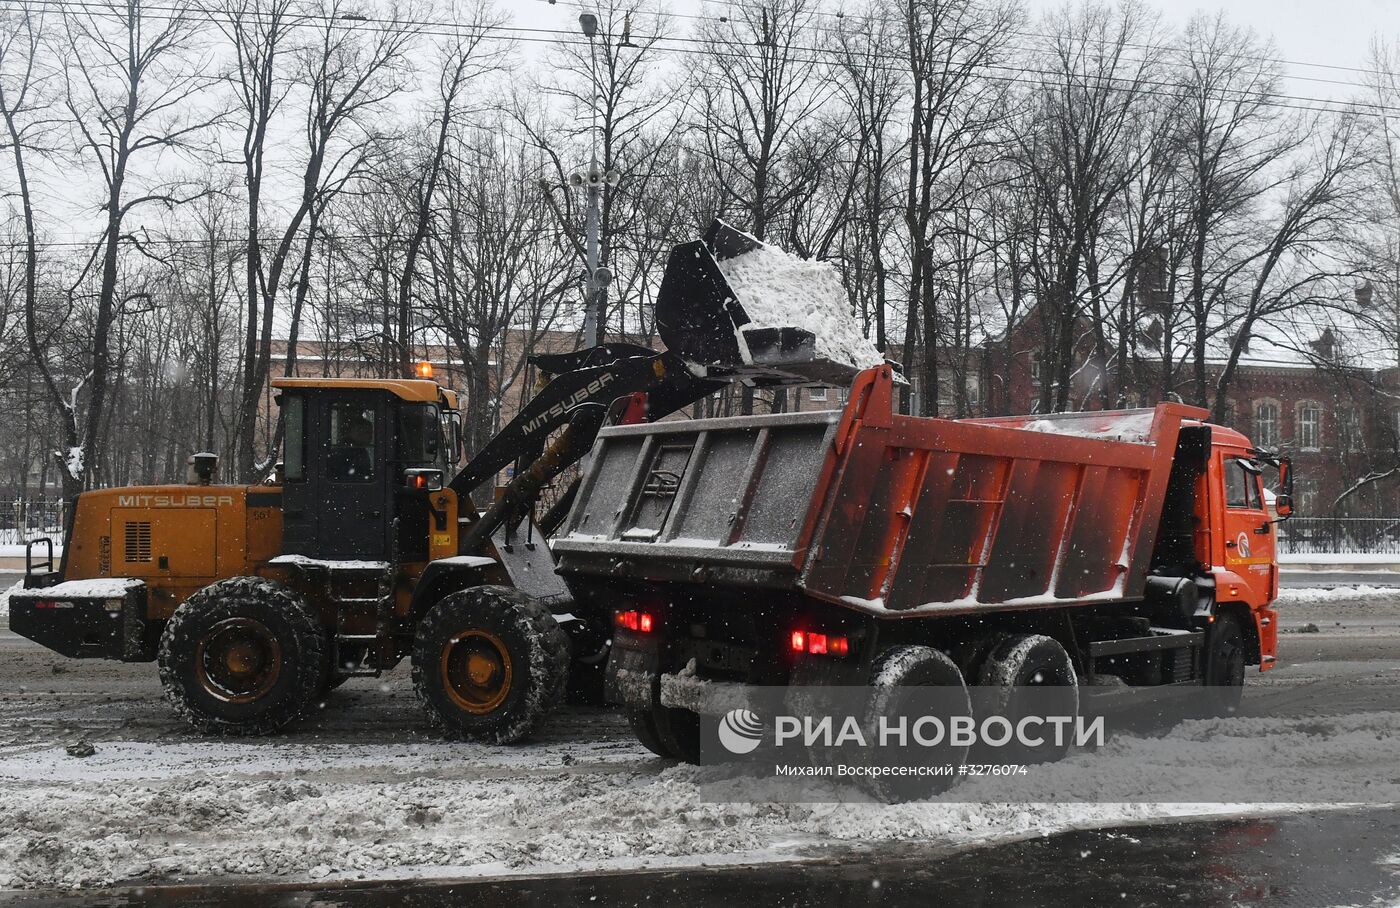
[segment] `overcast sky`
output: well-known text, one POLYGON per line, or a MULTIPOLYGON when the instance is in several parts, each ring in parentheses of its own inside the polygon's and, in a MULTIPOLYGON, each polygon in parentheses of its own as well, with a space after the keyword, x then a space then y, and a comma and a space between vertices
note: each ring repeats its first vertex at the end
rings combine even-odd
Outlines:
MULTIPOLYGON (((1224 11, 1231 20, 1274 38, 1281 58, 1289 61, 1289 94, 1319 97, 1339 97, 1349 94, 1347 86, 1317 80, 1355 81, 1357 74, 1330 67, 1365 67, 1372 35, 1379 33, 1393 39, 1400 38, 1400 0, 1160 0, 1154 4, 1172 24, 1181 25, 1197 10, 1224 11)), ((503 6, 513 13, 517 26, 576 29, 580 7, 587 8, 582 0, 562 0, 553 6, 545 0, 504 0, 503 6)), ((677 14, 694 15, 705 9, 702 0, 670 0, 668 7, 677 14)), ((1022 0, 1032 14, 1062 6, 1065 0, 1022 0)), ((711 10, 731 5, 730 0, 710 1, 711 10)), ((694 24, 683 19, 681 26, 694 24)))

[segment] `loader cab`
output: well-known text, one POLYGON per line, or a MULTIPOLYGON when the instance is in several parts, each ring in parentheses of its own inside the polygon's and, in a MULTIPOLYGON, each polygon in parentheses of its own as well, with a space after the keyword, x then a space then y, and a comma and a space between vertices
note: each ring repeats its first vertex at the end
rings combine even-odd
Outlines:
POLYGON ((445 477, 459 451, 455 395, 428 380, 288 379, 274 380, 284 422, 283 467, 283 552, 317 559, 387 561, 396 550, 400 561, 426 560, 428 513, 426 492, 406 487, 408 470, 437 470, 445 477))

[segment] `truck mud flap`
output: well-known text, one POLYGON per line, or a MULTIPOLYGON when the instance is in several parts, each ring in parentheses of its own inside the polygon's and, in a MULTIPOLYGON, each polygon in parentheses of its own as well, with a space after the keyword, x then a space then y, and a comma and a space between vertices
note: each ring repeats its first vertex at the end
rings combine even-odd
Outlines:
POLYGON ((643 641, 620 631, 614 637, 606 674, 604 695, 607 702, 646 710, 654 705, 656 697, 656 685, 659 668, 659 657, 658 646, 650 641, 643 641))
POLYGON ((725 714, 734 709, 753 709, 755 705, 753 690, 749 685, 737 682, 724 682, 705 680, 690 674, 662 674, 659 680, 660 703, 664 706, 689 710, 698 714, 716 716, 725 714))

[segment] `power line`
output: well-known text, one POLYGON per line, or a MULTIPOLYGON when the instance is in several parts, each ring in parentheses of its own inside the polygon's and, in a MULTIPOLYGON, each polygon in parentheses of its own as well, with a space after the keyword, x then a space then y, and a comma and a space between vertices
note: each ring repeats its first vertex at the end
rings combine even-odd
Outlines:
MULTIPOLYGON (((416 34, 441 37, 458 37, 475 32, 489 40, 550 44, 556 46, 591 47, 572 31, 505 25, 467 25, 437 20, 397 20, 356 15, 340 16, 304 13, 296 15, 305 21, 288 21, 286 27, 307 27, 317 23, 338 24, 350 30, 386 34, 412 26, 416 34), (521 35, 550 36, 555 37, 525 37, 521 35)), ((1236 95, 1238 100, 1254 99, 1264 106, 1318 113, 1334 113, 1370 111, 1400 114, 1400 107, 1364 101, 1339 102, 1330 99, 1279 93, 1254 93, 1239 89, 1224 89, 1222 94, 1236 95)), ((233 14, 204 8, 163 6, 141 7, 143 16, 161 21, 184 21, 199 17, 214 24, 221 20, 235 26, 239 21, 233 14)), ((633 35, 634 39, 704 45, 700 47, 663 47, 653 44, 649 49, 659 52, 752 59, 749 54, 725 54, 714 50, 708 39, 658 35, 633 35)), ((22 7, 35 4, 52 7, 93 9, 124 22, 120 11, 107 4, 90 0, 0 0, 0 6, 22 7)), ((789 45, 787 50, 823 55, 829 59, 799 58, 789 61, 796 64, 832 63, 839 52, 836 48, 789 45)), ((1128 83, 1141 91, 1144 85, 1175 90, 1181 87, 1175 83, 1108 76, 1107 80, 1128 83)), ((1010 72, 1053 77, 1060 73, 988 63, 986 68, 1010 72)), ((1047 87, 1045 80, 988 75, 991 81, 1047 87)), ((869 58, 902 63, 904 58, 884 53, 865 55, 869 58)), ((686 18, 706 20, 712 17, 678 14, 686 18)), ((903 67, 885 67, 885 72, 906 71, 903 67)), ((746 42, 724 42, 734 47, 747 47, 746 42)), ((1019 33, 1042 38, 1053 38, 1035 33, 1019 33)), ((1165 95, 1169 93, 1145 91, 1149 94, 1165 95)), ((1129 43, 1124 46, 1150 47, 1129 43)), ((1244 59, 1263 59, 1237 55, 1244 59)))
MULTIPOLYGON (((1291 66, 1300 66, 1372 75, 1390 75, 1384 71, 1367 68, 1235 53, 1224 53, 1224 57, 1291 66)), ((872 16, 863 14, 812 10, 810 16, 846 21, 855 20, 905 26, 904 20, 883 16, 872 16)), ((1123 42, 1123 46, 1138 49, 1164 50, 1184 53, 1189 49, 1172 44, 1152 45, 1135 42, 1123 42)), ((720 17, 691 14, 666 12, 664 16, 702 21, 722 21, 720 17)), ((1057 40, 1058 36, 1033 31, 1011 30, 1010 35, 1048 40, 1057 40)), ((729 9, 753 9, 745 4, 730 0, 708 0, 729 9)), ((589 8, 582 0, 568 0, 571 4, 581 9, 589 8)), ((1090 43, 1107 45, 1117 43, 1104 39, 1090 39, 1090 43)), ((1303 76, 1292 76, 1296 78, 1312 81, 1330 81, 1303 76)), ((1356 84, 1332 80, 1336 84, 1356 84)))

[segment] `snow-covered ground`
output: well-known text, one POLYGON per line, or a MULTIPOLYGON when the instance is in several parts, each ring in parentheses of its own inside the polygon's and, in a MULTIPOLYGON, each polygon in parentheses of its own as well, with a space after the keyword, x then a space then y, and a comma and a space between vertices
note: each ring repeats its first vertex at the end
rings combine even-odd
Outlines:
POLYGON ((1276 607, 1292 604, 1327 602, 1346 602, 1362 600, 1389 600, 1400 596, 1400 591, 1393 587, 1377 587, 1363 584, 1358 586, 1341 586, 1333 588, 1317 588, 1305 587, 1280 589, 1278 598, 1274 603, 1276 607))
POLYGON ((893 806, 850 804, 710 803, 703 798, 703 769, 663 764, 631 745, 578 743, 500 751, 463 745, 347 746, 187 743, 105 743, 89 758, 70 757, 59 747, 30 750, 1 759, 0 887, 68 887, 227 874, 307 878, 393 876, 420 873, 466 875, 789 859, 884 841, 962 843, 1010 838, 1076 827, 1173 816, 1258 813, 1289 809, 1288 805, 1160 804, 927 803, 893 806))
POLYGON ((161 701, 153 666, 67 661, 0 631, 0 888, 50 888, 225 876, 296 879, 482 875, 800 859, 895 842, 950 844, 988 842, 1075 828, 1187 815, 1243 815, 1294 810, 1307 803, 1400 801, 1393 754, 1400 752, 1400 713, 1388 711, 1400 673, 1400 596, 1282 602, 1281 668, 1249 680, 1262 696, 1280 692, 1297 707, 1292 717, 1192 721, 1162 732, 1114 738, 1100 752, 1081 752, 1024 780, 980 779, 941 801, 891 806, 863 803, 777 803, 768 788, 746 789, 752 800, 713 801, 719 770, 677 766, 655 758, 635 742, 621 717, 603 710, 569 710, 533 744, 511 748, 441 742, 424 730, 402 669, 379 681, 355 680, 332 696, 319 714, 282 737, 247 741, 203 740, 180 725, 161 701), (1307 683, 1342 679, 1354 693, 1343 716, 1307 701, 1307 683), (1153 779, 1173 774, 1205 802, 1145 803, 1153 779), (79 738, 92 741, 96 753, 84 758, 66 752, 79 738), (1108 784, 1123 797, 1119 803, 1091 803, 1108 784), (1080 803, 1046 803, 1053 793, 1080 803))

